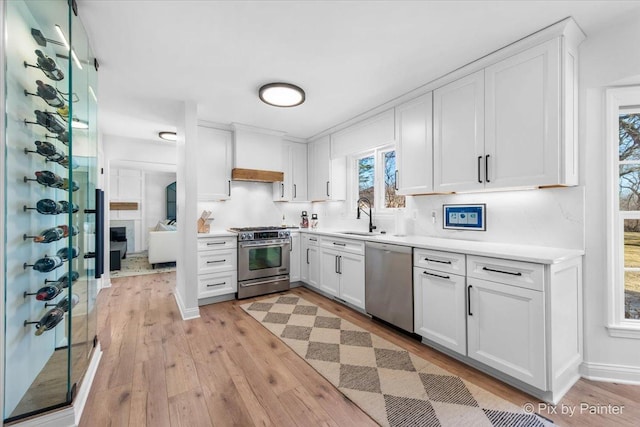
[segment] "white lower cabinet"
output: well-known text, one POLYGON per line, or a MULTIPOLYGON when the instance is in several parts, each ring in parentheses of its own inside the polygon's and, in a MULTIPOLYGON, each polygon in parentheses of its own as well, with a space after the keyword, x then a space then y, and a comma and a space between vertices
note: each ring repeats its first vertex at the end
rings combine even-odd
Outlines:
POLYGON ((333 296, 339 296, 340 288, 339 261, 340 253, 335 250, 323 249, 320 253, 320 289, 325 292, 333 296))
POLYGON ((198 242, 198 299, 205 298, 214 297, 231 294, 237 292, 237 237, 199 237, 198 242))
POLYGON ((301 247, 300 242, 300 234, 297 232, 292 232, 291 235, 290 258, 290 282, 297 282, 301 280, 301 261, 300 257, 301 253, 300 251, 301 247))
POLYGON ((341 239, 334 239, 322 238, 320 245, 319 259, 320 273, 319 289, 328 294, 336 297, 356 307, 364 309, 365 301, 365 275, 364 242, 341 239))
POLYGON ((417 334, 461 354, 466 355, 467 344, 466 339, 465 289, 465 276, 414 267, 414 329, 417 334))
POLYGON ((319 266, 318 238, 314 236, 310 236, 306 234, 302 234, 302 240, 301 251, 300 255, 301 259, 301 281, 315 288, 319 288, 319 279, 320 275, 319 266))
POLYGON ((537 388, 546 390, 545 329, 543 299, 543 292, 474 278, 467 278, 468 304, 467 316, 468 338, 468 356, 537 388))

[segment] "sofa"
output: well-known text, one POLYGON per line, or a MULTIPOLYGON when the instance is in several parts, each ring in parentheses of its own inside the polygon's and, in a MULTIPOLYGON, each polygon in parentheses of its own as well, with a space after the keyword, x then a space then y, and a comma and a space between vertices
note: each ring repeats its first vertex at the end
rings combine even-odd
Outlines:
POLYGON ((178 231, 174 230, 168 231, 149 231, 148 248, 148 259, 153 268, 155 268, 155 264, 163 263, 176 262, 179 243, 178 235, 178 231))

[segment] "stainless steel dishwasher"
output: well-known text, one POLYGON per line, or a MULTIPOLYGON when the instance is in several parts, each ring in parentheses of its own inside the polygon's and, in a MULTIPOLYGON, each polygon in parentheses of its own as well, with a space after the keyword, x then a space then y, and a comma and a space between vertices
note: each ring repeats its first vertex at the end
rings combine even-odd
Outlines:
POLYGON ((366 242, 365 257, 366 268, 365 283, 365 309, 367 313, 409 332, 414 332, 413 312, 412 253, 411 247, 382 243, 366 242))

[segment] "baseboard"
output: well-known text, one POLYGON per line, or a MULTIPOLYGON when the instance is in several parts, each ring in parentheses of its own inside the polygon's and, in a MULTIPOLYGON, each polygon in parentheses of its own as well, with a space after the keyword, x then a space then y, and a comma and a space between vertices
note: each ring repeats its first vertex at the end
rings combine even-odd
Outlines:
POLYGON ((180 312, 183 320, 195 319, 200 317, 199 307, 191 308, 186 308, 178 292, 174 289, 173 294, 180 312))
POLYGON ((101 347, 99 341, 98 342, 93 353, 91 359, 80 388, 74 400, 73 406, 75 414, 75 425, 79 425, 81 417, 91 389, 102 355, 101 347))
POLYGON ((596 363, 590 362, 583 362, 580 368, 580 372, 583 378, 595 381, 612 382, 624 384, 636 385, 640 385, 640 367, 620 365, 596 363))

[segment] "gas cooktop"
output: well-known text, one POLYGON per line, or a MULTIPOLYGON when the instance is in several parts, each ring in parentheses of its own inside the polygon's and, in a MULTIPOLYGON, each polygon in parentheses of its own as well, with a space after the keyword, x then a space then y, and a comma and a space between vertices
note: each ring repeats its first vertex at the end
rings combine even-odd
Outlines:
POLYGON ((257 226, 253 227, 235 227, 229 228, 230 231, 237 232, 257 231, 280 230, 287 229, 287 227, 285 226, 257 226))

